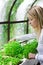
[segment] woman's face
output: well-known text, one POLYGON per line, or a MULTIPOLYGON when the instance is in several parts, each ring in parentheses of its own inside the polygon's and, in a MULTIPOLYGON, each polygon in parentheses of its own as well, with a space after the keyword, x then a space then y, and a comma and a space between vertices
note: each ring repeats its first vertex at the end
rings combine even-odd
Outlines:
POLYGON ((33 28, 37 28, 38 26, 38 20, 37 19, 32 17, 33 16, 29 16, 29 23, 33 28))

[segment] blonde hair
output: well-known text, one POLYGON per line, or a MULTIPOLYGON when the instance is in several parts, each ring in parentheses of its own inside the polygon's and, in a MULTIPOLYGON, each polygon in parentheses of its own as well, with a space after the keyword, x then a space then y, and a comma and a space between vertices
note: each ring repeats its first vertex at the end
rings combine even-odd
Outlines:
POLYGON ((27 14, 33 17, 38 19, 39 21, 40 26, 42 29, 43 25, 43 8, 39 6, 34 6, 28 10, 27 14))

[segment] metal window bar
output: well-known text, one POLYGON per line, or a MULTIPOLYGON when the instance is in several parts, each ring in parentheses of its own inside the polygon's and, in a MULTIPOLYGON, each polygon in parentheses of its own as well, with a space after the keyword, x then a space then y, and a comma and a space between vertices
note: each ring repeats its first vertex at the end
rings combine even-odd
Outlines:
MULTIPOLYGON (((12 5, 9 13, 8 22, 8 42, 10 39, 10 22, 11 24, 10 19, 11 13, 14 6, 17 0, 16 0, 12 3, 14 4, 12 5)), ((20 23, 27 22, 27 32, 26 32, 28 35, 28 20, 23 20, 25 21, 15 21, 12 23, 16 22, 14 23, 20 23)))

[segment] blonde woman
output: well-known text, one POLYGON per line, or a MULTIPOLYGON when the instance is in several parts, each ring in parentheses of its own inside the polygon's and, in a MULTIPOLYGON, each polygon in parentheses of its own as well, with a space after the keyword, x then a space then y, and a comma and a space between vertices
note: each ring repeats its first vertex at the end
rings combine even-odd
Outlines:
MULTIPOLYGON (((29 24, 33 27, 34 31, 34 33, 30 34, 23 35, 19 37, 16 38, 17 40, 22 41, 31 39, 36 38, 38 41, 38 47, 37 48, 38 54, 33 54, 31 53, 28 55, 30 59, 35 59, 39 60, 41 65, 43 65, 43 8, 39 6, 35 6, 31 8, 28 12, 29 24)), ((12 40, 14 40, 13 38, 12 40)))

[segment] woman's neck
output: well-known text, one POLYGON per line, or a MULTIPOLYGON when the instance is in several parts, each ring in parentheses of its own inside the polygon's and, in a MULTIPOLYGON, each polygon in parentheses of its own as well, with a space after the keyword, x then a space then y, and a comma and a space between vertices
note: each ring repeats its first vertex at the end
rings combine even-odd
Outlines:
POLYGON ((38 27, 34 29, 37 37, 38 40, 41 32, 41 29, 42 28, 38 27))

